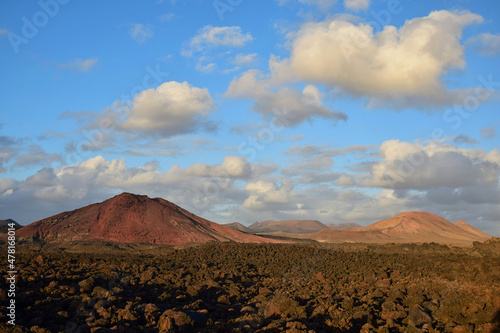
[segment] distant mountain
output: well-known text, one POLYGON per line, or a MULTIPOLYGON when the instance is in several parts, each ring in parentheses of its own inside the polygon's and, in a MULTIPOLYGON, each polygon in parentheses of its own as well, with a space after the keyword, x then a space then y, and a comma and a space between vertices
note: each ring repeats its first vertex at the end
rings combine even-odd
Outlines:
POLYGON ((149 243, 173 245, 180 245, 190 243, 213 242, 250 242, 261 243, 278 241, 244 233, 229 227, 220 225, 201 218, 162 198, 156 198, 152 199, 144 195, 138 195, 127 193, 123 193, 103 202, 94 204, 72 211, 59 214, 33 223, 24 227, 18 231, 18 237, 41 239, 54 242, 83 241, 103 241, 149 243))
POLYGON ((323 230, 315 234, 311 235, 311 239, 317 240, 323 242, 432 242, 450 244, 470 244, 475 241, 484 241, 492 237, 474 228, 476 232, 469 228, 458 226, 445 219, 433 214, 426 212, 405 212, 393 217, 362 227, 339 230, 323 230))
POLYGON ((16 231, 16 235, 18 229, 22 228, 22 225, 11 219, 8 219, 4 220, 0 220, 0 240, 6 240, 8 235, 7 235, 9 228, 9 224, 14 224, 14 227, 16 231))
POLYGON ((326 225, 316 220, 283 220, 279 221, 267 220, 260 222, 256 222, 249 227, 253 232, 258 233, 271 233, 275 232, 296 233, 314 233, 324 229, 329 229, 326 225))
POLYGON ((238 222, 233 222, 235 223, 223 224, 223 225, 240 231, 243 232, 251 234, 255 232, 254 231, 248 227, 247 227, 242 224, 238 222))
POLYGON ((331 224, 326 224, 327 227, 334 230, 337 230, 349 228, 357 228, 362 226, 356 223, 342 223, 338 224, 330 223, 331 224))
POLYGON ((487 238, 491 238, 491 236, 472 226, 461 220, 458 221, 454 223, 454 224, 464 230, 479 237, 487 238))
POLYGON ((20 228, 23 226, 21 225, 15 221, 11 219, 7 219, 5 220, 0 220, 0 228, 6 227, 5 228, 7 229, 9 224, 14 224, 16 229, 20 228))

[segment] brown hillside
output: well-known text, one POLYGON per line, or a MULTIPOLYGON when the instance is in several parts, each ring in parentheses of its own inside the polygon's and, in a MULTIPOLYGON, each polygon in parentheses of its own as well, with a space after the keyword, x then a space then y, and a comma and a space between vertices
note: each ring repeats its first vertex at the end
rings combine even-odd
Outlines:
POLYGON ((431 242, 450 244, 471 244, 475 241, 483 241, 492 237, 483 233, 484 235, 465 230, 445 219, 433 214, 426 212, 405 212, 393 217, 375 223, 368 226, 341 230, 323 230, 311 236, 311 238, 319 241, 328 242, 375 242, 379 243, 386 242, 406 242, 410 243, 431 242))
POLYGON ((124 193, 100 203, 94 204, 72 211, 59 214, 33 223, 19 230, 18 237, 32 237, 36 239, 59 242, 96 240, 103 241, 148 243, 174 245, 180 245, 188 243, 199 243, 212 241, 221 242, 231 241, 240 242, 253 242, 260 243, 277 241, 243 233, 237 230, 208 221, 193 214, 170 202, 161 198, 152 199, 146 196, 124 193))
POLYGON ((461 220, 458 221, 454 223, 454 224, 464 230, 479 237, 482 237, 487 239, 492 237, 491 236, 476 228, 472 226, 461 220))
POLYGON ((251 225, 250 228, 253 232, 264 233, 282 232, 289 233, 314 233, 324 229, 328 229, 328 227, 319 221, 315 220, 282 220, 278 221, 266 220, 267 221, 257 222, 251 225))
POLYGON ((326 224, 327 227, 334 230, 338 230, 350 228, 357 228, 362 226, 357 223, 342 223, 338 224, 332 223, 326 224))
POLYGON ((237 230, 242 232, 252 234, 253 232, 253 230, 238 222, 235 222, 231 223, 225 224, 222 226, 226 226, 237 230))

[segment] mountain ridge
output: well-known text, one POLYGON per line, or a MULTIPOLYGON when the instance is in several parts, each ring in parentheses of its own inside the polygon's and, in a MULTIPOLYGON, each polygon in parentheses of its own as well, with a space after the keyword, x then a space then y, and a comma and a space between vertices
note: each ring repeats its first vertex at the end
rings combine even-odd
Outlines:
POLYGON ((64 212, 35 222, 20 229, 17 235, 21 238, 33 238, 56 242, 93 240, 98 241, 129 242, 176 245, 214 241, 219 242, 233 241, 238 242, 251 242, 260 243, 277 241, 243 233, 234 229, 204 219, 162 198, 150 198, 144 195, 138 195, 125 192, 102 202, 93 204, 71 211, 64 212))
POLYGON ((462 228, 443 218, 428 212, 404 212, 390 218, 379 221, 364 227, 354 228, 339 230, 323 230, 311 236, 311 238, 321 242, 357 242, 361 241, 374 242, 408 242, 412 243, 417 242, 430 242, 456 244, 471 244, 475 241, 484 241, 492 237, 492 236, 482 232, 463 222, 480 233, 474 233, 462 228))
POLYGON ((256 222, 249 226, 252 231, 256 233, 269 233, 281 231, 281 232, 294 233, 313 233, 325 229, 329 229, 326 225, 321 222, 317 220, 280 220, 276 221, 272 220, 265 220, 261 222, 256 222))

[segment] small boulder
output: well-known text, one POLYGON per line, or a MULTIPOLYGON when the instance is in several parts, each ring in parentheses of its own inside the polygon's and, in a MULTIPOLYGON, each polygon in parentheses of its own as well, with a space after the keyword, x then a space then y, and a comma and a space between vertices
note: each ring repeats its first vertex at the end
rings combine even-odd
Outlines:
POLYGON ((428 324, 432 323, 433 319, 420 305, 416 304, 411 309, 409 313, 408 320, 408 324, 414 325, 415 327, 419 327, 424 324, 428 323, 428 324))

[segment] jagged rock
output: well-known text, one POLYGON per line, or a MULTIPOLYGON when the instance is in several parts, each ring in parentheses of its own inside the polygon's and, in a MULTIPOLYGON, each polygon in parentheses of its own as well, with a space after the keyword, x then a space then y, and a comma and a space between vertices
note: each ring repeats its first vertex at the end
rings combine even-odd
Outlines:
POLYGON ((426 310, 419 305, 417 304, 413 306, 409 312, 408 321, 409 324, 418 327, 426 323, 430 324, 433 320, 431 316, 426 312, 424 311, 426 310))
POLYGON ((300 306, 298 302, 287 296, 278 294, 273 297, 268 303, 263 311, 264 317, 269 318, 274 316, 278 316, 292 318, 306 318, 306 313, 305 308, 300 306))
POLYGON ((242 307, 241 310, 242 313, 247 312, 254 312, 256 311, 255 308, 254 308, 251 306, 247 306, 249 305, 242 307))
POLYGON ((128 309, 119 309, 118 311, 117 309, 118 319, 118 320, 135 321, 137 320, 137 316, 128 309))
POLYGON ((97 298, 100 299, 107 299, 110 295, 111 297, 112 293, 104 288, 100 286, 98 286, 94 288, 92 292, 92 296, 97 298))
POLYGON ((94 278, 91 277, 89 278, 81 281, 77 284, 80 286, 80 290, 84 292, 89 291, 94 287, 95 282, 94 278))

